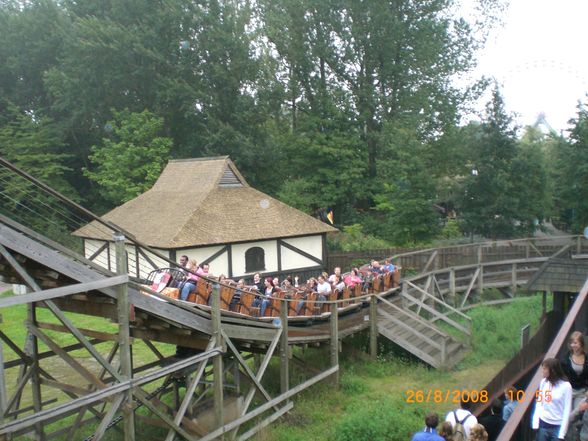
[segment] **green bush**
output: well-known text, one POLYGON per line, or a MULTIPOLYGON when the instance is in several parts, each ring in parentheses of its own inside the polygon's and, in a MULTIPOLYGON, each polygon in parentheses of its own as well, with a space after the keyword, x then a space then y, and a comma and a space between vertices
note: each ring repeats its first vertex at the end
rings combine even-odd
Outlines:
POLYGON ((356 377, 353 371, 344 374, 340 380, 340 387, 346 395, 355 395, 365 393, 369 390, 369 388, 363 379, 356 377))
POLYGON ((328 246, 331 251, 343 251, 347 252, 356 251, 368 251, 378 249, 390 248, 390 243, 384 240, 368 234, 364 233, 361 223, 342 227, 343 231, 335 235, 328 237, 328 246))
POLYGON ((465 365, 474 366, 487 359, 510 359, 520 348, 520 329, 527 324, 531 324, 531 336, 537 331, 542 308, 542 300, 540 295, 536 296, 516 299, 507 305, 501 306, 483 306, 475 308, 467 314, 472 318, 473 328, 473 350, 464 361, 465 365))

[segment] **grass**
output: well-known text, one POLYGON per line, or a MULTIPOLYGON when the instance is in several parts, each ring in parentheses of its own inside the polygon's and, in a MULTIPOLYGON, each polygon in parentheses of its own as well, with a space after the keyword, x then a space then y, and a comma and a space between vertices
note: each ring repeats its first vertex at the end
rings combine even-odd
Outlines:
MULTIPOLYGON (((379 344, 379 360, 373 361, 367 357, 368 338, 366 334, 359 334, 343 341, 343 351, 340 358, 340 388, 335 388, 326 380, 295 397, 293 410, 278 422, 260 432, 254 439, 262 441, 380 441, 406 440, 423 425, 425 412, 435 411, 442 415, 457 405, 450 402, 408 403, 407 399, 417 391, 480 390, 518 349, 520 328, 528 323, 536 330, 541 310, 541 296, 517 299, 509 304, 497 307, 477 307, 467 313, 473 318, 473 339, 472 352, 450 372, 429 368, 410 354, 381 338, 379 344)), ((26 306, 8 308, 3 311, 2 329, 21 347, 26 337, 26 306)), ((95 317, 67 314, 77 326, 116 333, 116 324, 95 317)), ((325 367, 329 362, 323 349, 309 349, 305 351, 296 350, 296 355, 310 365, 325 367)), ((264 383, 272 396, 279 390, 279 359, 270 364, 264 383)), ((137 424, 140 434, 137 439, 151 440, 162 439, 166 430, 151 428, 144 424, 137 424)), ((137 341, 133 349, 136 364, 152 360, 154 356, 143 343, 137 341)), ((42 367, 57 376, 66 371, 56 357, 41 361, 42 367)), ((298 384, 309 375, 291 364, 291 385, 298 384)), ((75 343, 73 337, 67 334, 45 331, 61 344, 75 343)), ((73 352, 78 360, 96 369, 85 349, 73 352)), ((48 310, 38 309, 38 321, 58 323, 48 310)), ((14 387, 18 368, 7 369, 7 387, 14 387)), ((158 343, 157 348, 166 355, 172 353, 175 347, 158 343)), ((110 429, 105 439, 120 439, 120 434, 110 429)), ((15 354, 4 345, 5 360, 15 358, 15 354)), ((103 353, 107 353, 112 344, 106 343, 98 346, 103 353)), ((93 426, 84 427, 83 435, 92 433, 93 426)), ((64 426, 66 421, 51 425, 52 430, 64 426)), ((59 392, 44 387, 44 399, 46 389, 59 398, 59 392)), ((75 384, 75 380, 68 378, 63 381, 75 384)))

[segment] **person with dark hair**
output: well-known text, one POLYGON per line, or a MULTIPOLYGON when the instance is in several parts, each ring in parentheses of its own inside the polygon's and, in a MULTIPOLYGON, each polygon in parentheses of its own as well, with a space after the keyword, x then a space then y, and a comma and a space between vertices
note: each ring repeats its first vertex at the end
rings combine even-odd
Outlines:
POLYGON ((264 289, 264 282, 261 277, 261 274, 257 272, 256 272, 253 277, 253 284, 260 293, 263 293, 264 289))
MULTIPOLYGON (((584 395, 588 384, 588 358, 586 355, 584 345, 584 336, 581 332, 575 331, 568 337, 568 347, 569 351, 567 355, 560 360, 563 371, 572 387, 572 409, 576 409, 584 399, 584 395)), ((566 436, 566 440, 571 441, 575 441, 578 437, 578 427, 573 423, 569 428, 566 436)))
MULTIPOLYGON (((463 426, 465 433, 459 435, 465 439, 469 437, 470 431, 478 422, 476 417, 470 412, 471 404, 469 400, 465 402, 462 398, 460 405, 460 408, 454 410, 448 413, 445 420, 451 424, 454 430, 459 426, 463 426)), ((456 435, 458 435, 456 430, 456 435)))
POLYGON ((361 279, 360 274, 358 268, 353 268, 349 274, 344 278, 344 283, 351 289, 352 289, 358 284, 362 284, 363 282, 362 277, 361 279))
POLYGON ((483 425, 486 430, 488 434, 488 441, 492 441, 496 440, 500 432, 504 426, 505 422, 502 417, 502 408, 503 406, 501 400, 497 398, 492 401, 490 409, 490 414, 480 418, 479 423, 483 425))
POLYGON ((572 407, 572 389, 571 384, 567 381, 559 360, 552 358, 546 358, 542 364, 542 368, 543 378, 536 393, 536 402, 532 420, 532 429, 538 429, 536 441, 549 441, 559 439, 564 439, 567 430, 572 407))
POLYGON ((432 412, 428 414, 425 418, 425 426, 424 430, 416 433, 412 436, 412 441, 445 441, 444 438, 437 434, 436 428, 438 424, 438 415, 432 412))
POLYGON ((271 300, 276 290, 273 279, 270 277, 266 277, 265 282, 265 289, 264 291, 265 297, 261 303, 260 312, 260 317, 265 317, 265 312, 267 308, 270 304, 271 300))

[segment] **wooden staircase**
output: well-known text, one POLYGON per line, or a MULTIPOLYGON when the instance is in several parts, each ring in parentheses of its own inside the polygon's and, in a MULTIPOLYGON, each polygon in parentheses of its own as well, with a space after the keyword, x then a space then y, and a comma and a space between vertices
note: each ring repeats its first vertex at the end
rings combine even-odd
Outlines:
POLYGON ((456 339, 416 313, 407 308, 403 308, 399 299, 391 301, 381 298, 377 308, 378 316, 378 333, 402 347, 433 367, 449 369, 462 360, 468 349, 466 344, 456 339))

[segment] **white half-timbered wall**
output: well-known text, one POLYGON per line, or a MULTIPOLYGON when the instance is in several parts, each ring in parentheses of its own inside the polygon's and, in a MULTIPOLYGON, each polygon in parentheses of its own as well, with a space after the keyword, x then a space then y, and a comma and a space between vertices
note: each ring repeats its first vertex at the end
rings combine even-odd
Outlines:
MULTIPOLYGON (((313 269, 324 266, 324 235, 313 235, 300 237, 257 241, 251 242, 172 250, 154 249, 164 256, 178 260, 181 255, 186 255, 201 264, 205 262, 209 264, 211 273, 215 275, 223 274, 232 278, 251 275, 256 271, 246 272, 245 252, 253 247, 259 247, 264 250, 265 268, 259 272, 274 273, 292 271, 303 271, 307 269, 313 269)), ((169 263, 145 250, 139 250, 133 245, 126 246, 128 256, 129 274, 136 277, 145 278, 154 268, 168 267, 169 263)), ((91 258, 96 263, 114 272, 116 271, 116 256, 113 242, 91 239, 84 239, 84 253, 86 258, 91 258)))

